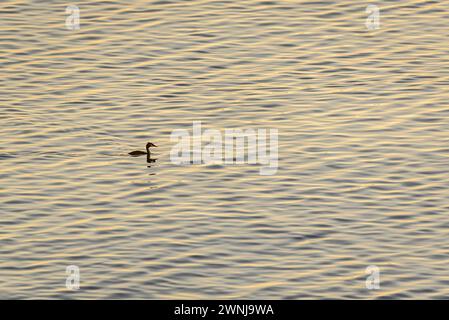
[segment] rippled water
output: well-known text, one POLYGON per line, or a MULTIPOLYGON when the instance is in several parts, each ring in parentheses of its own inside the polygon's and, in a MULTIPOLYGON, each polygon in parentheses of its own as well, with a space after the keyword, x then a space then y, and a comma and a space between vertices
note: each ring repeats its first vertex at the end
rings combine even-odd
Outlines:
POLYGON ((72 31, 65 28, 66 1, 2 1, 0 13, 0 298, 262 298, 449 298, 449 172, 448 168, 449 142, 449 3, 444 1, 383 1, 378 4, 381 10, 381 28, 369 31, 365 26, 367 4, 359 1, 76 1, 81 11, 81 29, 72 31), (171 132, 178 128, 190 128, 194 120, 210 128, 274 128, 279 130, 279 170, 275 176, 261 176, 256 165, 175 165, 170 162, 171 132), (66 265, 78 265, 81 272, 81 290, 66 290, 66 265), (143 148, 148 140, 158 145, 150 168, 144 158, 127 157, 127 152, 143 148), (366 290, 366 266, 377 265, 381 273, 381 290, 366 290))

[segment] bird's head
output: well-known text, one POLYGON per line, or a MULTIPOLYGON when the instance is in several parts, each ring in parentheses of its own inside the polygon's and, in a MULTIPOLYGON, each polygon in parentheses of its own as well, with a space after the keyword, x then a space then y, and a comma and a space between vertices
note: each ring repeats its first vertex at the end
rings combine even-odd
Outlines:
POLYGON ((149 142, 146 144, 146 148, 149 149, 151 147, 158 147, 156 145, 150 142, 149 142))

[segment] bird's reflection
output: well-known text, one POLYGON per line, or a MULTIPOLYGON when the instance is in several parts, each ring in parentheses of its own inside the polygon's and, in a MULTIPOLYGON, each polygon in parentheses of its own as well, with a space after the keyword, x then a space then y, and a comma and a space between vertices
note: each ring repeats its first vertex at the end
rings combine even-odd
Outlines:
MULTIPOLYGON (((154 163, 158 160, 156 159, 152 159, 150 154, 148 152, 147 157, 147 163, 154 163)), ((151 173, 148 175, 152 176, 150 175, 155 175, 155 173, 151 173)), ((153 166, 149 165, 146 167, 150 168, 153 166)))
POLYGON ((150 154, 148 152, 147 157, 147 163, 154 163, 158 160, 156 159, 152 159, 150 154))

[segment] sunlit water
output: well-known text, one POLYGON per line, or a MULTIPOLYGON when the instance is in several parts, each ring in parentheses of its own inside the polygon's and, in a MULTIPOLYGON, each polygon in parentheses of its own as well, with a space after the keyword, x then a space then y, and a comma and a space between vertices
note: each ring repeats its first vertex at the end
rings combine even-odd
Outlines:
POLYGON ((365 26, 367 4, 359 1, 76 1, 81 11, 81 30, 66 30, 66 1, 2 1, 0 12, 0 298, 209 298, 360 298, 449 298, 449 104, 449 3, 444 1, 378 1, 381 11, 381 28, 369 31, 365 26), (260 176, 258 165, 175 165, 170 162, 171 131, 191 127, 194 120, 209 128, 274 128, 279 130, 279 171, 273 176, 260 176), (144 157, 130 158, 126 152, 143 148, 148 140, 158 145, 153 156, 158 160, 149 167, 144 157), (381 268, 381 289, 367 291, 365 268, 371 264, 381 268), (66 290, 66 266, 77 265, 81 271, 81 290, 66 290))

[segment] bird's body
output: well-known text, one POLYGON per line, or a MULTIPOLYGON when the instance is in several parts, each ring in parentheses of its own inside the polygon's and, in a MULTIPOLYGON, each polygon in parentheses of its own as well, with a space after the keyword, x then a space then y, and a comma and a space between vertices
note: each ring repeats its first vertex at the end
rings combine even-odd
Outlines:
POLYGON ((146 155, 147 153, 148 152, 140 151, 133 151, 128 154, 132 156, 137 156, 146 155))
POLYGON ((139 151, 133 151, 129 153, 128 154, 132 156, 136 156, 147 155, 149 159, 150 155, 150 147, 158 147, 152 143, 151 144, 150 142, 146 144, 146 152, 138 150, 139 151))

